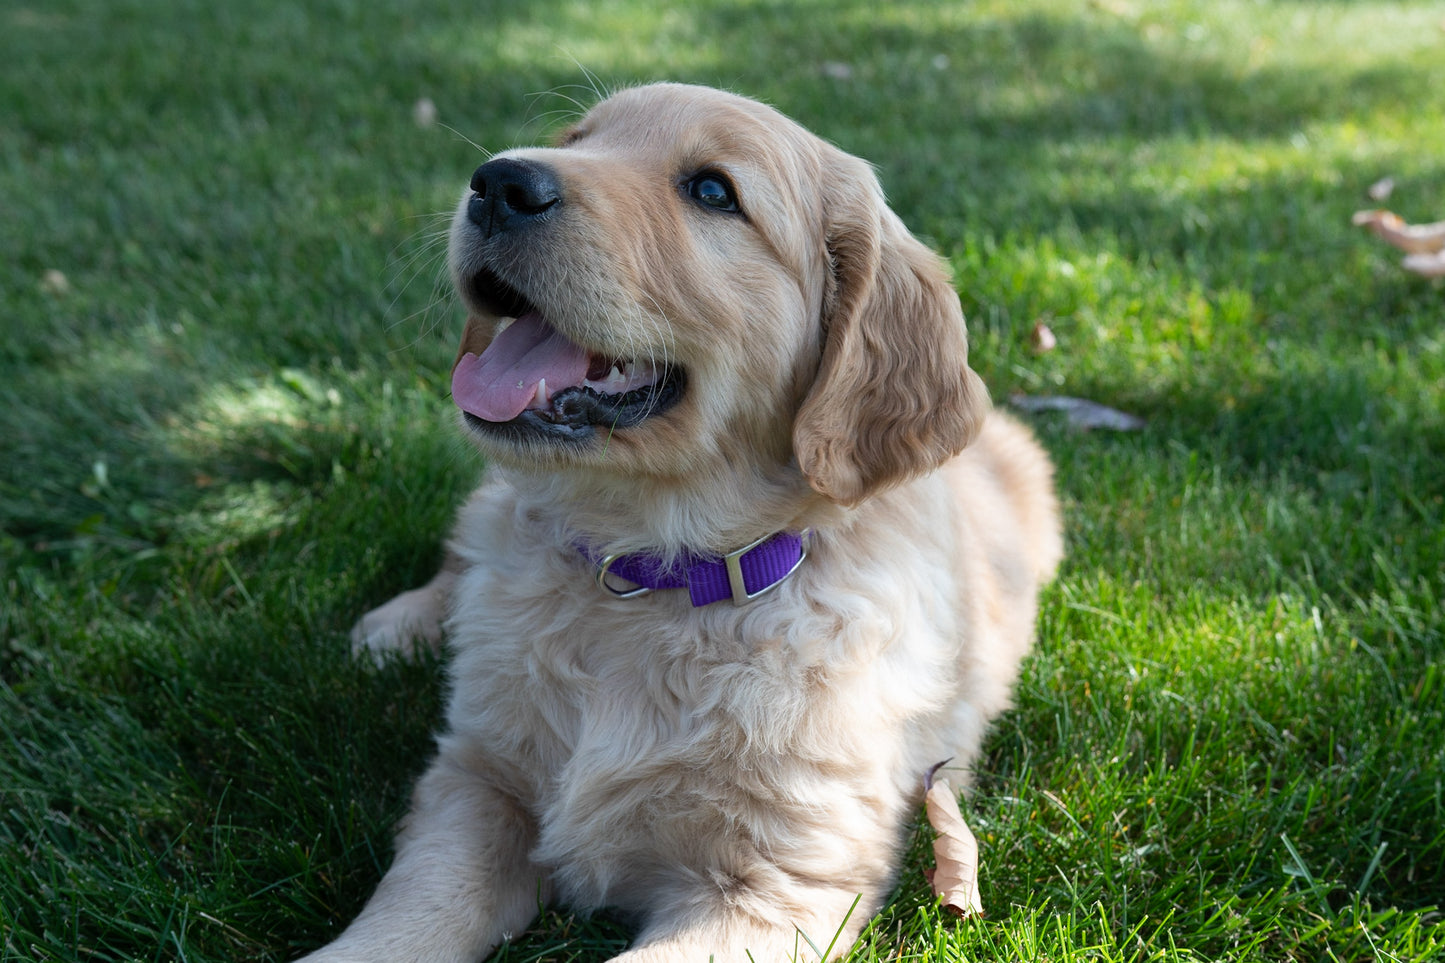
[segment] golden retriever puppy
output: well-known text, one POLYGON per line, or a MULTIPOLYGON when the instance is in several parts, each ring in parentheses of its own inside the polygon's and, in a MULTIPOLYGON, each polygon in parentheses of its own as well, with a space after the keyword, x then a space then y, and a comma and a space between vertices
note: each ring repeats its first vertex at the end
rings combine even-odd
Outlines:
POLYGON ((988 721, 1004 708, 1033 632, 1037 594, 1062 557, 1060 526, 1048 459, 1020 425, 990 411, 985 389, 970 367, 959 301, 939 262, 886 206, 871 168, 761 104, 707 88, 661 84, 618 92, 593 108, 551 148, 509 150, 478 168, 452 222, 450 268, 469 315, 451 386, 467 430, 492 464, 490 479, 462 509, 442 575, 366 617, 356 631, 360 647, 383 648, 446 635, 451 650, 449 723, 399 834, 394 862, 360 917, 313 961, 477 961, 553 899, 580 910, 613 906, 638 923, 630 961, 775 961, 811 955, 799 934, 843 952, 890 891, 927 768, 947 758, 964 769, 976 758, 988 721))

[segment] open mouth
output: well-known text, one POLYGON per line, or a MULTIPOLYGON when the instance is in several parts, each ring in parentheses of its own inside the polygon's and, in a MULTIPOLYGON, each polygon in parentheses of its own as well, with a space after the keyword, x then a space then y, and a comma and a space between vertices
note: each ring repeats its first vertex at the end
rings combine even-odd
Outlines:
POLYGON ((464 350, 453 370, 452 392, 468 423, 479 429, 503 428, 506 435, 526 434, 578 441, 589 439, 599 427, 607 431, 633 427, 671 407, 681 396, 685 380, 680 368, 644 358, 624 358, 588 350, 562 335, 526 298, 488 272, 469 282, 474 300, 489 310, 514 318, 480 354, 464 350))

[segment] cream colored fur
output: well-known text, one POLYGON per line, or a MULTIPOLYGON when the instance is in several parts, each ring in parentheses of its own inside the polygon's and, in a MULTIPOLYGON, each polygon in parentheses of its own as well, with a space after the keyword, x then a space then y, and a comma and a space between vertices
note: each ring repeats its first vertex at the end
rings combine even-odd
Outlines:
MULTIPOLYGON (((799 934, 843 952, 889 892, 927 768, 945 759, 967 771, 991 720, 1004 709, 1033 632, 1037 593, 1063 554, 1049 460, 1019 424, 988 410, 986 395, 970 368, 959 304, 940 265, 886 207, 869 168, 758 103, 703 88, 661 85, 624 91, 596 106, 558 146, 508 153, 557 169, 567 193, 516 282, 558 330, 597 350, 665 358, 687 370, 688 390, 678 406, 581 451, 481 438, 492 473, 459 514, 447 568, 434 582, 371 613, 356 628, 358 648, 383 649, 446 633, 452 654, 449 722, 397 840, 395 860, 361 917, 311 961, 474 961, 531 921, 542 899, 584 909, 612 905, 638 920, 626 961, 773 961, 814 956, 799 934), (574 545, 580 538, 610 550, 726 552, 771 531, 812 528, 811 554, 795 575, 757 602, 691 607, 686 592, 664 591, 625 601, 601 593, 574 545), (701 209, 676 184, 701 167, 722 171, 737 188, 742 216, 701 209)), ((480 255, 459 210, 451 257, 460 290, 480 255)), ((471 304, 469 351, 485 345, 499 320, 471 304)))

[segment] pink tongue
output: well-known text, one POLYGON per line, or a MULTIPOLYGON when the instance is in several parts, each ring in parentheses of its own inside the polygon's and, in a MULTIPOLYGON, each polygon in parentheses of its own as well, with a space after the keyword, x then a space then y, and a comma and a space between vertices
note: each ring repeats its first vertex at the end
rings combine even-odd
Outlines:
POLYGON ((454 401, 462 410, 490 422, 509 422, 526 410, 536 396, 537 385, 545 378, 550 393, 579 384, 585 379, 589 365, 589 354, 554 330, 538 312, 530 312, 521 316, 494 338, 480 356, 469 352, 464 354, 453 370, 452 391, 454 401))

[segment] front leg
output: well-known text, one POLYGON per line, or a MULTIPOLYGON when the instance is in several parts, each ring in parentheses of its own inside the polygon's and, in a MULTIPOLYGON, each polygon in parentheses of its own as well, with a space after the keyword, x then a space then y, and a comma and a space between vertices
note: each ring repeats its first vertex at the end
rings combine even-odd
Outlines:
POLYGON ((410 656, 418 647, 435 650, 440 647, 449 599, 458 576, 459 563, 449 556, 446 565, 424 586, 401 593, 382 605, 369 611, 355 623, 350 634, 353 654, 369 656, 379 662, 384 654, 393 651, 410 656))
POLYGON ((612 963, 819 963, 820 952, 835 960, 847 953, 879 905, 877 892, 860 893, 845 886, 816 885, 797 887, 789 894, 749 892, 746 886, 723 886, 698 900, 678 903, 650 917, 632 948, 613 959, 612 963))
POLYGON ((431 963, 476 963, 502 940, 525 929, 549 893, 545 874, 527 857, 535 838, 535 826, 518 804, 498 791, 486 778, 461 766, 445 749, 419 783, 411 810, 396 841, 396 858, 364 910, 337 940, 306 958, 301 963, 403 963, 410 960, 431 963))

